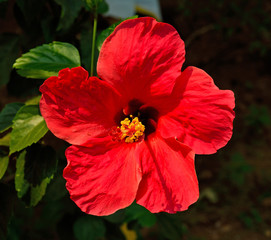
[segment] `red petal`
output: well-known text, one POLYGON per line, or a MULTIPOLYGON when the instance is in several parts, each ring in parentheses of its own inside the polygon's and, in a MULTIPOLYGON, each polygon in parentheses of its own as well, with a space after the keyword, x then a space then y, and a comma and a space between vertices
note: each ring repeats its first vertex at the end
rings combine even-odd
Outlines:
POLYGON ((146 17, 125 21, 116 27, 115 31, 106 39, 102 46, 99 57, 97 67, 98 74, 101 78, 114 86, 122 95, 126 96, 128 101, 135 98, 145 103, 149 96, 154 96, 167 94, 171 93, 176 79, 181 73, 181 68, 184 61, 185 52, 184 48, 184 44, 176 30, 170 24, 156 22, 154 18, 146 17))
POLYGON ((233 92, 228 90, 219 90, 214 83, 211 77, 207 73, 200 69, 193 67, 188 67, 182 74, 180 78, 177 82, 181 94, 182 94, 180 103, 173 111, 160 118, 158 124, 158 130, 164 138, 173 137, 177 137, 178 140, 189 146, 194 150, 196 154, 209 154, 214 153, 219 149, 227 144, 232 135, 233 121, 235 115, 233 109, 235 104, 233 92), (184 91, 184 86, 186 86, 184 91))
POLYGON ((92 138, 106 136, 110 130, 115 124, 114 118, 117 112, 122 110, 119 96, 114 89, 105 82, 100 80, 96 77, 88 78, 88 73, 83 68, 79 67, 77 68, 60 70, 58 77, 52 77, 46 80, 40 88, 42 95, 40 103, 40 108, 42 116, 44 117, 48 127, 57 137, 65 140, 72 144, 80 145, 84 144, 92 138))
POLYGON ((180 143, 173 138, 164 140, 157 137, 151 137, 146 143, 149 151, 145 153, 145 157, 143 158, 142 167, 144 171, 142 181, 141 181, 136 199, 138 204, 142 205, 152 212, 155 213, 163 211, 170 213, 186 210, 189 206, 197 200, 199 195, 197 178, 194 165, 194 154, 190 148, 180 143))
POLYGON ((71 195, 71 199, 76 203, 81 210, 89 214, 101 216, 102 215, 109 215, 120 209, 127 207, 134 201, 140 180, 141 180, 141 171, 139 167, 138 161, 141 150, 140 144, 122 144, 109 150, 106 146, 102 146, 89 148, 77 146, 71 146, 66 151, 66 156, 68 160, 68 164, 63 173, 64 178, 67 180, 66 186, 71 195))

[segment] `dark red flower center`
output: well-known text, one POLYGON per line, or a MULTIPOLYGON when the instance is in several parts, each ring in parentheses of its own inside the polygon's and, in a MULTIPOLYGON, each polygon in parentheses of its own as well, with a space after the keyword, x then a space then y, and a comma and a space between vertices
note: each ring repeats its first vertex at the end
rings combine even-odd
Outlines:
POLYGON ((158 111, 152 107, 148 107, 135 98, 134 100, 130 101, 120 114, 117 114, 116 118, 115 118, 117 126, 113 127, 109 133, 112 137, 112 141, 122 141, 127 143, 131 143, 139 141, 145 138, 150 134, 155 131, 158 115, 158 111))

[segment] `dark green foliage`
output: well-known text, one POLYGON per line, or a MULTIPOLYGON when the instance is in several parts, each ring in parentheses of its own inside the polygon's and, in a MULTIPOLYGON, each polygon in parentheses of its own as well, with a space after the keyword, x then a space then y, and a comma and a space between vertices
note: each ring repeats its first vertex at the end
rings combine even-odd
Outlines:
POLYGON ((56 171, 57 163, 56 153, 54 149, 53 148, 49 146, 45 146, 38 144, 32 144, 27 150, 27 152, 25 158, 25 169, 24 167, 25 178, 28 182, 34 186, 40 185, 45 178, 51 178, 56 171))
POLYGON ((14 62, 18 56, 19 52, 19 48, 18 44, 19 40, 19 36, 14 34, 0 34, 0 70, 1 74, 0 79, 0 86, 8 83, 10 75, 11 69, 12 71, 12 66, 14 62))
POLYGON ((100 218, 92 216, 88 215, 90 216, 85 216, 78 218, 74 224, 73 229, 75 237, 78 240, 96 240, 100 239, 105 236, 106 229, 104 223, 100 218))
POLYGON ((14 193, 11 187, 8 185, 1 183, 0 184, 0 191, 1 195, 0 200, 0 239, 6 239, 7 233, 7 228, 10 221, 11 216, 12 216, 14 200, 14 193))
POLYGON ((253 229, 257 228, 257 225, 263 222, 262 218, 258 210, 253 208, 246 212, 245 212, 239 215, 239 217, 242 223, 248 228, 253 229))
POLYGON ((86 9, 92 12, 98 11, 96 12, 100 14, 107 12, 108 10, 108 6, 105 0, 83 0, 83 1, 85 5, 86 9))
POLYGON ((90 28, 90 24, 86 24, 86 27, 82 29, 81 35, 80 38, 80 44, 81 56, 82 66, 89 72, 90 72, 91 60, 91 58, 90 57, 92 48, 90 42, 91 37, 92 39, 92 29, 90 28))
POLYGON ((79 1, 69 0, 55 0, 57 4, 59 4, 61 7, 61 13, 60 20, 58 25, 57 30, 67 30, 74 22, 77 17, 80 10, 82 6, 82 1, 78 0, 79 1))
POLYGON ((22 103, 10 103, 5 106, 0 113, 0 133, 5 131, 6 130, 10 127, 12 126, 12 122, 17 112, 24 104, 22 103))
POLYGON ((47 2, 46 0, 41 0, 37 1, 33 0, 16 0, 16 4, 15 7, 17 22, 27 34, 22 36, 24 41, 29 42, 27 43, 32 43, 34 39, 38 38, 41 33, 41 25, 42 21, 46 19, 49 15, 49 10, 46 6, 47 2))
POLYGON ((249 112, 246 117, 246 124, 251 127, 258 128, 260 132, 260 130, 262 127, 266 127, 270 125, 271 123, 271 118, 269 110, 270 109, 266 106, 258 106, 254 104, 250 106, 249 107, 249 112))
POLYGON ((27 206, 35 206, 42 198, 45 194, 47 185, 51 180, 56 172, 57 162, 56 153, 51 147, 47 146, 43 146, 38 144, 34 144, 25 151, 21 153, 17 160, 16 164, 15 187, 17 191, 18 197, 23 199, 27 206))
POLYGON ((156 222, 156 216, 143 207, 137 204, 133 203, 132 205, 127 208, 125 213, 126 217, 125 220, 128 222, 136 220, 141 226, 145 227, 149 227, 153 226, 156 222))
POLYGON ((231 183, 233 185, 239 188, 242 188, 244 185, 246 181, 246 179, 248 175, 252 170, 252 168, 247 162, 243 155, 239 153, 236 153, 231 156, 230 162, 226 163, 224 169, 225 179, 228 179, 231 183))
POLYGON ((185 226, 180 222, 180 217, 179 219, 178 215, 174 215, 163 213, 161 213, 157 215, 159 230, 160 228, 160 234, 161 234, 159 239, 177 240, 182 238, 187 230, 185 226))

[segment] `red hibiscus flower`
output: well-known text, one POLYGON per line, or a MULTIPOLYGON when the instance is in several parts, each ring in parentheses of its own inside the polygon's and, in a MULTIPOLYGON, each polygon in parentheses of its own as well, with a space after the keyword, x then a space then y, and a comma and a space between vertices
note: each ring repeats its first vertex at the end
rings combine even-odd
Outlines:
POLYGON ((84 212, 95 215, 109 215, 122 208, 129 206, 134 200, 154 213, 163 211, 171 213, 185 210, 198 199, 199 193, 194 164, 194 154, 210 154, 215 152, 231 139, 234 114, 234 96, 232 91, 218 89, 209 75, 196 67, 189 67, 181 71, 185 56, 184 44, 177 32, 170 24, 156 22, 153 18, 147 17, 138 19, 123 21, 105 41, 101 49, 97 65, 98 78, 92 77, 81 67, 60 70, 59 75, 47 79, 41 87, 42 97, 40 103, 40 110, 49 128, 54 135, 72 144, 66 151, 68 163, 63 174, 67 181, 66 186, 72 199, 84 212))

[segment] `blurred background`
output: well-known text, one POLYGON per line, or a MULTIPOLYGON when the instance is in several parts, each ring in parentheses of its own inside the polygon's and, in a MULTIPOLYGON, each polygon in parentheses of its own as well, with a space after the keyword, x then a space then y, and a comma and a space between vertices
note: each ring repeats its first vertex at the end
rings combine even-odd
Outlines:
MULTIPOLYGON (((0 203, 0 230, 4 239, 15 240, 84 239, 142 239, 229 240, 271 240, 271 117, 270 113, 271 99, 270 89, 271 85, 271 2, 267 0, 208 0, 204 1, 174 0, 160 0, 160 16, 162 20, 174 26, 186 44, 186 60, 184 68, 191 65, 201 68, 211 75, 219 88, 234 90, 236 101, 234 128, 233 136, 228 145, 211 156, 196 155, 196 167, 200 188, 200 199, 186 211, 173 215, 163 213, 154 215, 134 204, 126 210, 122 210, 111 216, 99 218, 83 214, 69 198, 61 175, 66 163, 64 152, 66 144, 49 134, 43 139, 58 151, 58 170, 41 202, 35 207, 25 207, 24 199, 17 199, 14 187, 14 173, 16 156, 11 156, 9 169, 1 180, 0 203)), ((90 61, 92 26, 92 13, 82 6, 80 0, 0 0, 0 111, 9 102, 23 102, 39 94, 38 88, 43 81, 36 79, 27 79, 20 76, 12 68, 13 63, 23 53, 39 45, 57 40, 71 43, 79 49, 83 66, 89 71, 90 61)), ((116 16, 100 14, 98 24, 99 32, 118 20, 116 16)), ((138 15, 143 16, 147 13, 136 9, 138 15)), ((102 12, 107 12, 106 7, 102 12)))

